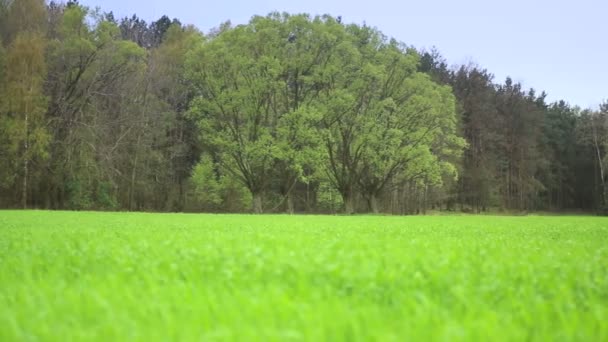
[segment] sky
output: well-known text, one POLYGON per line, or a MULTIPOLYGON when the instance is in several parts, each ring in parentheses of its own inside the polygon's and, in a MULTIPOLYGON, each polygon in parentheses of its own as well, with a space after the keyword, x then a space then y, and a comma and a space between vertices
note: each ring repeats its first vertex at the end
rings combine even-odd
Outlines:
POLYGON ((113 11, 116 17, 130 16, 135 13, 147 21, 155 20, 164 15, 178 19, 185 24, 192 24, 205 32, 228 20, 235 24, 244 24, 254 15, 265 15, 272 11, 300 13, 341 15, 345 23, 365 23, 381 30, 385 35, 419 48, 436 47, 451 65, 475 63, 495 74, 495 82, 503 82, 507 76, 529 88, 547 92, 549 101, 564 100, 573 105, 596 108, 601 102, 608 99, 608 0, 419 0, 415 1, 359 0, 293 0, 289 1, 269 0, 244 1, 230 0, 203 1, 181 0, 80 0, 81 4, 91 7, 99 7, 105 11, 113 11))

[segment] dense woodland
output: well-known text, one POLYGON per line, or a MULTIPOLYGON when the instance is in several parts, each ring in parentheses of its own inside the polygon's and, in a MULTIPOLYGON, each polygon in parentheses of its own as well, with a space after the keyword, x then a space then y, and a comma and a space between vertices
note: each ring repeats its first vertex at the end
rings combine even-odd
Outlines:
POLYGON ((608 102, 591 110, 571 106, 565 101, 547 103, 545 93, 525 88, 510 79, 496 81, 490 71, 474 64, 451 67, 437 51, 423 51, 389 38, 371 26, 342 23, 341 17, 277 13, 253 17, 247 25, 226 23, 206 34, 165 15, 150 24, 137 17, 117 18, 110 12, 89 9, 75 2, 61 3, 38 0, 0 0, 0 208, 218 212, 423 213, 429 210, 488 211, 583 211, 605 213, 608 206, 608 102))

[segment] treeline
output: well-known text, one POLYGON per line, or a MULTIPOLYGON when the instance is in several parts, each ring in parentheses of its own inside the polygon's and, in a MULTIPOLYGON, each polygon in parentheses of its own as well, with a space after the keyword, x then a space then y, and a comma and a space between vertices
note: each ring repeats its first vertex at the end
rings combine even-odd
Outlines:
POLYGON ((577 210, 605 212, 607 199, 608 102, 596 109, 571 108, 566 102, 546 103, 545 96, 508 79, 502 84, 495 83, 492 74, 474 64, 451 69, 436 51, 421 51, 389 38, 370 26, 341 23, 341 17, 279 14, 253 17, 247 25, 224 24, 207 34, 165 16, 149 24, 136 16, 117 20, 111 12, 93 11, 70 0, 67 4, 37 0, 0 0, 0 207, 67 209, 238 212, 377 212, 403 214, 439 210, 485 211, 490 210, 577 210))

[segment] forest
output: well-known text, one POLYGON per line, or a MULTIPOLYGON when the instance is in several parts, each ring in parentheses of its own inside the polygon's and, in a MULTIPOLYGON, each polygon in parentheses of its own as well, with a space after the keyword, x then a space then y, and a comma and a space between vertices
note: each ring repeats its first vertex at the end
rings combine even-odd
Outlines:
POLYGON ((276 13, 254 17, 245 25, 225 23, 207 33, 165 15, 149 23, 136 16, 116 18, 112 12, 84 7, 76 1, 0 0, 0 208, 36 208, 40 209, 213 212, 361 213, 412 214, 438 210, 480 213, 490 211, 521 212, 539 211, 608 213, 608 100, 595 109, 572 106, 565 100, 549 103, 545 92, 525 87, 509 78, 497 81, 491 72, 476 64, 453 66, 436 49, 424 50, 390 38, 372 26, 342 22, 341 16, 276 13))

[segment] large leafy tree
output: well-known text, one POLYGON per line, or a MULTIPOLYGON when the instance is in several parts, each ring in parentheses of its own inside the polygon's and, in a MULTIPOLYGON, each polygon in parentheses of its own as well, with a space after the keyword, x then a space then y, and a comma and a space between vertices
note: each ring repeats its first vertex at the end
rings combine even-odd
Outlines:
POLYGON ((371 211, 379 212, 377 199, 389 184, 408 180, 427 179, 439 183, 443 172, 455 173, 455 167, 439 156, 459 155, 465 142, 456 136, 456 122, 454 100, 449 87, 441 86, 431 81, 429 77, 417 71, 419 60, 418 54, 394 41, 386 42, 383 36, 371 28, 351 26, 353 50, 351 59, 343 58, 349 65, 340 69, 340 82, 332 84, 332 92, 325 97, 327 113, 324 122, 328 157, 327 170, 330 179, 343 198, 345 212, 350 213, 354 211, 353 201, 356 187, 360 190, 371 211))
POLYGON ((315 142, 314 132, 311 128, 315 120, 314 100, 324 86, 322 69, 328 63, 335 44, 332 30, 340 27, 332 17, 314 18, 274 13, 266 17, 254 17, 249 24, 230 28, 226 25, 220 34, 192 55, 190 66, 190 75, 200 95, 194 102, 193 111, 200 123, 203 141, 213 148, 219 158, 222 168, 239 179, 251 191, 253 212, 262 212, 262 196, 278 173, 285 197, 291 193, 295 180, 304 176, 313 159, 301 159, 302 154, 314 156, 315 142))
POLYGON ((361 137, 365 142, 362 151, 362 160, 356 172, 360 189, 371 211, 378 212, 377 198, 387 185, 391 179, 424 180, 430 183, 440 183, 445 172, 456 176, 454 167, 446 157, 459 156, 465 144, 456 134, 455 102, 449 86, 441 86, 431 81, 426 75, 416 72, 417 56, 412 52, 408 54, 393 42, 380 51, 379 63, 382 67, 372 76, 373 80, 368 81, 373 85, 368 94, 358 95, 367 101, 363 108, 366 121, 361 137))
POLYGON ((240 179, 251 192, 253 199, 253 211, 262 212, 262 193, 270 180, 270 175, 273 169, 274 152, 276 148, 273 137, 273 126, 276 119, 271 111, 271 99, 280 88, 278 80, 279 66, 277 59, 273 57, 272 42, 275 37, 254 33, 253 28, 249 26, 242 26, 224 32, 217 38, 208 43, 195 54, 191 75, 201 94, 195 101, 193 109, 198 117, 204 141, 217 151, 221 159, 223 168, 240 179))

